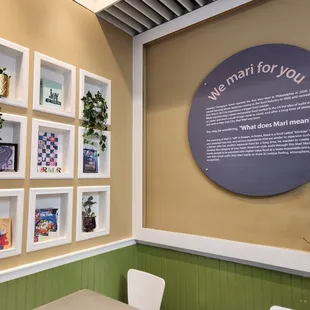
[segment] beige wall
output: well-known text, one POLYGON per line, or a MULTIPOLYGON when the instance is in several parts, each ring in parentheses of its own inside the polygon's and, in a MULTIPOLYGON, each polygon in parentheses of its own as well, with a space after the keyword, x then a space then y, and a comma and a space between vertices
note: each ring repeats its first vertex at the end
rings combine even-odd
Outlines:
POLYGON ((299 46, 310 50, 310 40, 306 33, 310 26, 309 12, 310 8, 310 0, 272 0, 249 6, 204 23, 149 45, 146 49, 146 199, 146 226, 150 228, 208 236, 253 243, 307 250, 308 246, 303 237, 310 239, 310 183, 288 193, 270 198, 250 198, 233 194, 218 186, 205 176, 196 164, 190 152, 187 135, 187 122, 192 99, 201 82, 209 72, 229 56, 248 47, 266 43, 287 43, 299 46))
POLYGON ((0 26, 0 37, 20 44, 30 49, 29 104, 29 109, 25 110, 2 105, 2 111, 28 116, 28 137, 27 141, 26 180, 0 180, 0 188, 25 188, 24 222, 23 233, 23 251, 22 255, 0 260, 0 269, 3 269, 47 258, 129 237, 131 236, 131 153, 132 103, 131 99, 132 53, 132 38, 109 24, 100 20, 91 12, 70 0, 0 0, 1 13, 0 26), (75 180, 29 180, 30 166, 31 117, 34 117, 76 125, 76 139, 79 122, 77 116, 75 120, 32 111, 33 63, 34 50, 77 66, 77 106, 79 101, 78 88, 78 70, 81 68, 112 80, 112 125, 110 129, 112 133, 112 154, 111 179, 77 180, 77 152, 75 152, 75 180), (111 185, 111 234, 107 237, 103 237, 81 242, 72 241, 72 244, 26 254, 26 234, 27 228, 29 188, 33 187, 74 186, 73 240, 75 240, 76 196, 76 189, 78 185, 86 186, 97 185, 111 185))

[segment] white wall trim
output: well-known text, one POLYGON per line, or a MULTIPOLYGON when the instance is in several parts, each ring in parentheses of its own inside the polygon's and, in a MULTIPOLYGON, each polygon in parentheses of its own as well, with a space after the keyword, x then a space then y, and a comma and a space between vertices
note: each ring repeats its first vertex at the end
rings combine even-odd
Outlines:
POLYGON ((145 44, 167 35, 244 4, 251 2, 250 0, 219 0, 213 3, 153 29, 145 32, 133 38, 133 163, 133 186, 132 215, 133 235, 137 242, 151 244, 157 246, 169 248, 180 251, 193 253, 210 257, 215 257, 224 260, 236 262, 289 273, 297 274, 310 277, 310 253, 294 250, 239 242, 201 236, 143 228, 143 223, 143 69, 143 49, 145 44))
POLYGON ((73 0, 91 11, 95 13, 97 13, 114 4, 115 3, 121 1, 119 0, 73 0))
POLYGON ((293 250, 282 248, 267 246, 253 244, 234 241, 208 237, 179 233, 151 229, 143 228, 136 237, 136 242, 139 243, 151 245, 156 247, 165 248, 182 252, 223 260, 262 268, 274 270, 306 277, 310 277, 310 261, 309 263, 310 254, 306 252, 293 250))
POLYGON ((81 5, 91 11, 95 13, 96 11, 96 4, 94 0, 73 0, 77 3, 81 5))
POLYGON ((133 245, 137 242, 132 238, 129 238, 90 248, 51 258, 39 261, 0 271, 0 283, 12 280, 40 272, 46 270, 57 267, 74 262, 94 256, 95 256, 126 247, 133 245))

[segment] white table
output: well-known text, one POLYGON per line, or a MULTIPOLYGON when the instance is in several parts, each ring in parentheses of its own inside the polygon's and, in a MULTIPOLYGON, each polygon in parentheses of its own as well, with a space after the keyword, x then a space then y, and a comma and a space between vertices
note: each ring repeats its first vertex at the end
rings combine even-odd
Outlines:
POLYGON ((84 289, 72 294, 35 309, 33 310, 137 310, 137 309, 120 302, 113 299, 89 290, 84 289))

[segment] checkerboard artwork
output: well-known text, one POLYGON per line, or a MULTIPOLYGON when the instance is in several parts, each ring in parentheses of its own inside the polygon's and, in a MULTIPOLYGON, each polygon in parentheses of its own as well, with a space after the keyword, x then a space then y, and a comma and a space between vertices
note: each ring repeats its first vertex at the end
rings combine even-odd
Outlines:
POLYGON ((57 134, 53 133, 43 132, 39 132, 38 139, 38 152, 37 165, 40 167, 57 167, 58 157, 59 143, 57 134))

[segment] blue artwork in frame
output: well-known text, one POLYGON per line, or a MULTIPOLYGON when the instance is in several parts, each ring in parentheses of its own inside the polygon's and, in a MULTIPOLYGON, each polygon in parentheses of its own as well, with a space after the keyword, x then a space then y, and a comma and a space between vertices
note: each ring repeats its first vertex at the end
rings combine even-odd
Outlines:
POLYGON ((18 144, 8 143, 0 143, 0 172, 17 172, 17 165, 18 157, 17 159, 18 153, 18 144))
POLYGON ((88 148, 84 148, 83 151, 83 173, 98 173, 98 157, 97 150, 88 148))

